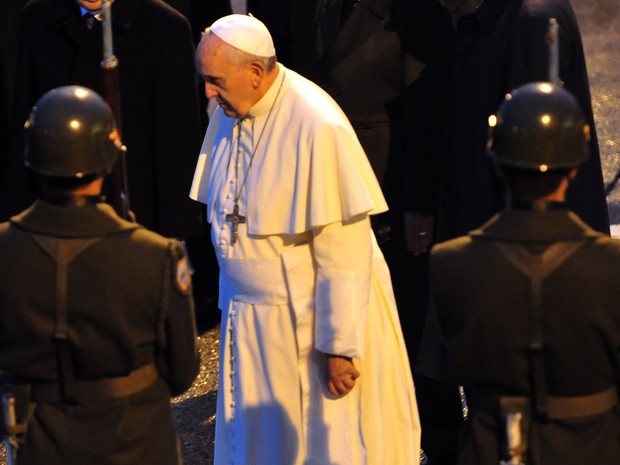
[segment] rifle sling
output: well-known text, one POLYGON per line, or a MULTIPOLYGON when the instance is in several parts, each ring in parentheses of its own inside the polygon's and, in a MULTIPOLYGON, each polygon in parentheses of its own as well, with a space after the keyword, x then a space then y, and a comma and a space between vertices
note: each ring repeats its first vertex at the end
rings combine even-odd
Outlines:
POLYGON ((531 322, 531 335, 529 351, 533 406, 533 412, 538 421, 548 421, 550 417, 550 403, 547 390, 545 363, 545 343, 543 321, 542 286, 544 279, 582 246, 586 243, 586 239, 576 241, 565 241, 554 243, 541 254, 532 254, 524 247, 518 243, 498 242, 493 242, 504 257, 514 265, 530 279, 530 288, 532 305, 531 322))
POLYGON ((68 289, 68 271, 70 262, 90 246, 99 241, 101 237, 78 239, 66 239, 29 233, 33 240, 56 262, 55 299, 54 309, 55 317, 55 328, 53 337, 57 352, 57 359, 59 374, 59 381, 47 383, 32 383, 32 401, 37 402, 64 403, 72 403, 122 397, 138 392, 153 383, 158 378, 157 367, 152 363, 143 366, 122 377, 106 378, 98 380, 82 380, 76 378, 74 361, 68 325, 67 293, 68 289))

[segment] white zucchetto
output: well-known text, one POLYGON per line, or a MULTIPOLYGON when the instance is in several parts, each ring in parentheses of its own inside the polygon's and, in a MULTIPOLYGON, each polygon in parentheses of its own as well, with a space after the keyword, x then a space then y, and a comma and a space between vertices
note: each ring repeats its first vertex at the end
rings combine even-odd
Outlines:
POLYGON ((221 39, 228 44, 247 53, 260 57, 271 57, 275 55, 275 49, 272 38, 265 24, 251 15, 232 14, 221 18, 216 21, 211 25, 210 30, 221 39))

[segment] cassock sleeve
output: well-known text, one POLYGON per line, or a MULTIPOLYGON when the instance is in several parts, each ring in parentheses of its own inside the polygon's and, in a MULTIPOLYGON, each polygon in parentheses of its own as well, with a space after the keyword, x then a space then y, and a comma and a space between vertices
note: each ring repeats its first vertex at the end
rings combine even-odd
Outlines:
POLYGON ((347 356, 362 359, 370 292, 372 257, 372 246, 369 217, 364 214, 345 222, 336 222, 313 230, 313 253, 317 264, 316 301, 315 348, 324 353, 347 356))

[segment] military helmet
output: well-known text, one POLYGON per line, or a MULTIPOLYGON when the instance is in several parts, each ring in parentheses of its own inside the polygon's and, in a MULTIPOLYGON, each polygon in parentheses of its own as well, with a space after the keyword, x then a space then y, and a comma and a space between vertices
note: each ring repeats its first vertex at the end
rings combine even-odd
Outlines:
POLYGON ((577 101, 569 92, 558 86, 547 82, 537 82, 523 85, 507 94, 496 115, 489 116, 489 137, 487 147, 489 154, 499 164, 544 172, 550 170, 576 167, 587 159, 589 152, 590 129, 584 118, 582 111, 577 101))
POLYGON ((102 173, 115 162, 123 147, 110 108, 96 92, 82 86, 64 86, 49 91, 37 101, 25 126, 26 147, 25 152, 25 164, 34 171, 44 176, 55 177, 80 178, 89 175, 102 173))

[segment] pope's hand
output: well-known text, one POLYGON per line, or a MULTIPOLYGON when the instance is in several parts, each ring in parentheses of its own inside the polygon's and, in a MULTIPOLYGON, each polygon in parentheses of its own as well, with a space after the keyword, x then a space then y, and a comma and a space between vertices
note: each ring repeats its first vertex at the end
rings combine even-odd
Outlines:
POLYGON ((339 397, 346 395, 352 390, 355 385, 355 380, 360 376, 360 372, 355 367, 351 358, 342 356, 332 355, 326 355, 327 361, 327 388, 332 395, 339 397))

